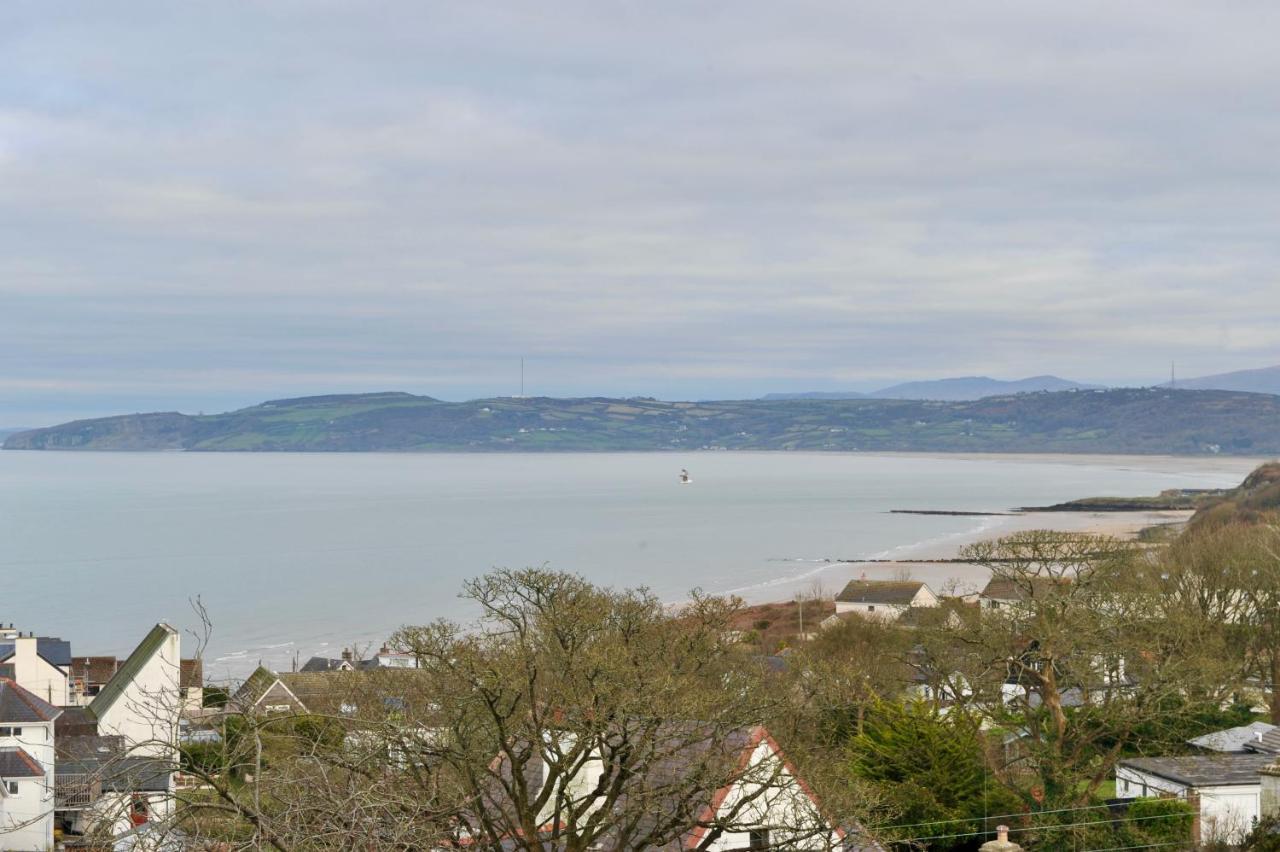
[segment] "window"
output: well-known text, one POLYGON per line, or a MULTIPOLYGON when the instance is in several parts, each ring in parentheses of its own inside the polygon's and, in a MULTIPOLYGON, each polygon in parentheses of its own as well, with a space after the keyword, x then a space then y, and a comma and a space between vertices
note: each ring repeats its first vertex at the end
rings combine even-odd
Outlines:
POLYGON ((5 726, 0 728, 0 737, 21 737, 23 729, 20 727, 11 727, 5 726))
POLYGON ((18 782, 14 781, 8 781, 7 784, 7 788, 9 795, 14 796, 18 796, 18 782))
MULTIPOLYGON (((875 610, 875 606, 873 605, 869 605, 867 609, 869 613, 870 612, 874 612, 875 610)), ((763 847, 758 847, 761 848, 765 848, 763 847)), ((757 847, 753 847, 751 848, 755 848, 757 847)))
POLYGON ((769 839, 769 832, 766 828, 759 830, 753 830, 749 832, 748 850, 765 850, 770 848, 769 839))

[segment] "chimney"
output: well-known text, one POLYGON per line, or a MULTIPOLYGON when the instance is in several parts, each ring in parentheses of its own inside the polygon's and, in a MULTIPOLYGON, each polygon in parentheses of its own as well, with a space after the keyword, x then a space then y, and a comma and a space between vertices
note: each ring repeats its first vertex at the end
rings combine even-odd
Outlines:
POLYGON ((385 644, 380 647, 379 654, 383 656, 388 655, 390 651, 389 647, 385 644))
POLYGON ((348 648, 344 648, 341 654, 341 659, 347 662, 351 662, 353 658, 352 651, 348 648))
POLYGON ((999 825, 997 828, 997 839, 984 843, 980 848, 980 852, 1022 852, 1022 847, 1008 840, 1009 827, 1005 825, 999 825))

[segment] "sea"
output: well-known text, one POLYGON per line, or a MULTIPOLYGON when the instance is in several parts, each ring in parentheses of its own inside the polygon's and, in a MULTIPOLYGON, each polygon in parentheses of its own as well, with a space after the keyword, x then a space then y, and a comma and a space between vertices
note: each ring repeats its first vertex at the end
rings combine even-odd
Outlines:
POLYGON ((848 580, 849 560, 878 558, 999 533, 1005 517, 892 514, 893 509, 995 512, 1095 495, 1148 495, 1169 488, 1225 487, 1239 483, 1259 460, 1221 457, 985 456, 850 453, 530 454, 73 453, 0 451, 0 623, 71 640, 74 655, 127 654, 158 620, 184 631, 184 652, 202 648, 207 678, 234 680, 261 663, 282 670, 313 655, 337 656, 343 647, 374 648, 399 626, 447 618, 470 624, 478 613, 459 596, 465 582, 497 567, 547 566, 614 587, 646 587, 666 601, 685 601, 692 589, 739 595, 749 601, 779 600, 823 584, 829 592, 848 580), (679 484, 680 468, 688 468, 692 483, 679 484))

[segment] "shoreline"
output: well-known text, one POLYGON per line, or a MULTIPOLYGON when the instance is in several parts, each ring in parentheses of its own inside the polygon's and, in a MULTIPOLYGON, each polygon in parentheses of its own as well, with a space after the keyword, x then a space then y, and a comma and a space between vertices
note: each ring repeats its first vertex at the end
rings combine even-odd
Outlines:
POLYGON ((866 558, 825 562, 802 577, 785 579, 765 587, 736 592, 750 607, 777 604, 793 600, 797 594, 812 596, 816 590, 826 600, 838 593, 849 581, 862 578, 873 580, 913 579, 925 582, 937 594, 965 594, 978 592, 991 577, 987 568, 958 560, 961 549, 970 544, 1028 530, 1050 530, 1062 532, 1082 532, 1134 540, 1142 529, 1154 526, 1184 523, 1195 513, 1191 510, 1145 510, 1120 512, 1031 512, 1016 514, 993 514, 982 516, 982 522, 972 529, 928 540, 896 546, 866 558), (779 597, 779 590, 788 592, 787 596, 779 597))

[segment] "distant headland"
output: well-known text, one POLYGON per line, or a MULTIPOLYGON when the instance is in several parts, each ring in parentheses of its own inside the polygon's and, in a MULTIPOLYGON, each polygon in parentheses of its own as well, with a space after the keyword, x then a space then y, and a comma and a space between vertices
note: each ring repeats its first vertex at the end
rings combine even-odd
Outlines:
POLYGON ((869 399, 810 399, 674 402, 652 399, 512 397, 453 402, 398 392, 318 396, 276 400, 224 414, 190 415, 174 412, 126 415, 78 421, 9 435, 2 446, 9 450, 239 451, 462 451, 481 452, 749 450, 978 452, 1280 455, 1280 396, 1225 391, 1146 388, 1023 393, 965 401, 869 399))

